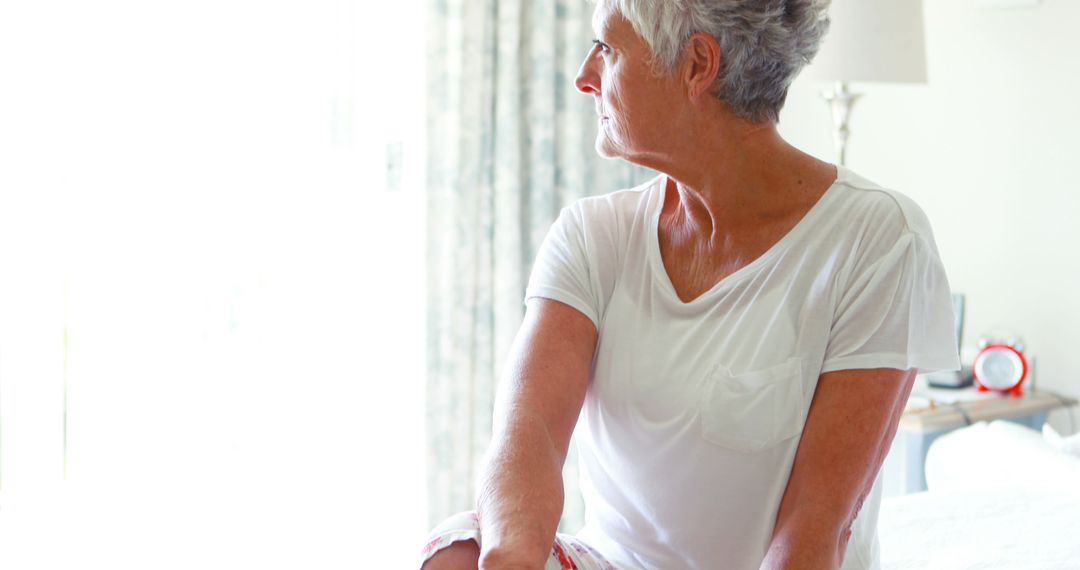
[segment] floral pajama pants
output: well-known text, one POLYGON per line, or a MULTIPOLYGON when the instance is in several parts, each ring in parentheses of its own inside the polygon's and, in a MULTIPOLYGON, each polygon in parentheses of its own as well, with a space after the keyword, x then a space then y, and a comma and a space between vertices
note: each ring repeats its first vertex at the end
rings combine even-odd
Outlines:
MULTIPOLYGON (((571 535, 557 534, 550 553, 543 570, 617 570, 615 566, 605 560, 601 554, 571 535)), ((457 541, 473 540, 480 544, 480 526, 476 512, 466 511, 452 516, 436 527, 432 532, 422 552, 421 566, 437 552, 457 541)))

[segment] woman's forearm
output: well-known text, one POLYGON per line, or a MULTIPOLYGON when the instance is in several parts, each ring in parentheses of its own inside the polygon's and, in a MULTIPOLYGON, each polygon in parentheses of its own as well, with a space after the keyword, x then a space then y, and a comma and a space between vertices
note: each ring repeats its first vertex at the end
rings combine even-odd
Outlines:
POLYGON ((502 433, 497 434, 482 474, 478 510, 482 536, 480 568, 506 568, 541 569, 549 555, 563 507, 564 493, 561 472, 564 458, 554 444, 546 426, 540 418, 523 414, 507 421, 502 433))
POLYGON ((760 570, 819 570, 839 568, 842 562, 845 549, 850 533, 844 533, 838 537, 834 524, 825 521, 826 517, 809 517, 802 520, 791 518, 778 524, 760 570))

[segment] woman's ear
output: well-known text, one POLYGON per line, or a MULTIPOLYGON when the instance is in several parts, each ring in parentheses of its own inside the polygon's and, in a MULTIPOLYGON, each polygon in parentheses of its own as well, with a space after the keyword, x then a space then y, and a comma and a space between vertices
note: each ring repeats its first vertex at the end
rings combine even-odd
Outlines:
POLYGON ((721 69, 722 61, 720 46, 712 35, 702 32, 691 34, 684 44, 682 67, 687 93, 691 100, 696 100, 704 94, 711 95, 713 87, 721 69))

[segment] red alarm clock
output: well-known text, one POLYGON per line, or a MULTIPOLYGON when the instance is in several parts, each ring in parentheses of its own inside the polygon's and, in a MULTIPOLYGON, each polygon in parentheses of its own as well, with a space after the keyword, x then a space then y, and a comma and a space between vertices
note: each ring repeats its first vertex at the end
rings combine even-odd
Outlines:
POLYGON ((1030 368, 1022 346, 1018 341, 990 341, 982 340, 980 344, 980 349, 975 358, 973 365, 973 375, 978 392, 991 391, 1010 394, 1016 397, 1022 396, 1022 383, 1028 378, 1030 368))

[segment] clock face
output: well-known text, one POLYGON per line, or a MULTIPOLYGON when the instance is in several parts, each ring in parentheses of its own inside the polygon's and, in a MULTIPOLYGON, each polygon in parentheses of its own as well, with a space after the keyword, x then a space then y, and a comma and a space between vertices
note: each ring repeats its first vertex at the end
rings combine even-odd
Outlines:
POLYGON ((1011 388, 1023 378, 1024 372, 1024 365, 1018 354, 1012 350, 1005 348, 987 350, 975 365, 975 373, 982 384, 990 388, 1003 390, 1011 388))

